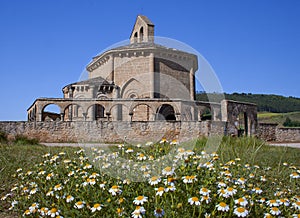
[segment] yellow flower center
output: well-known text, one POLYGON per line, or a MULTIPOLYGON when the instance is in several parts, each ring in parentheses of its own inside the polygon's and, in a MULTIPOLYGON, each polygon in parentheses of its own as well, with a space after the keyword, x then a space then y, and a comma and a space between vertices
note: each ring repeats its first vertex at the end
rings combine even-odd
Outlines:
POLYGON ((233 188, 230 187, 226 189, 231 192, 232 190, 233 192, 233 188))
POLYGON ((113 187, 112 185, 112 189, 118 189, 118 186, 114 185, 113 187))
POLYGON ((144 199, 144 196, 138 196, 136 199, 140 201, 144 199))
POLYGON ((49 211, 52 213, 56 213, 57 211, 57 209, 55 208, 53 208, 49 211))
POLYGON ((238 201, 240 203, 246 201, 242 198, 239 198, 238 201))
POLYGON ((95 205, 94 203, 94 208, 96 208, 100 207, 100 204, 96 203, 95 205))
POLYGON ((170 172, 171 171, 171 167, 167 167, 166 166, 165 171, 170 172))
POLYGON ((277 200, 270 200, 270 204, 271 202, 272 204, 277 202, 275 201, 277 200))
POLYGON ((208 192, 208 190, 209 189, 205 188, 200 189, 203 191, 201 192, 208 192))
POLYGON ((159 187, 158 190, 158 192, 164 191, 164 187, 159 187))
POLYGON ((155 181, 159 178, 156 176, 155 176, 151 178, 151 181, 155 181))
POLYGON ((241 207, 238 207, 237 210, 240 214, 241 213, 245 212, 245 208, 241 207))
POLYGON ((83 203, 84 202, 81 201, 77 202, 77 205, 82 205, 83 203))
POLYGON ((199 201, 200 200, 196 197, 192 197, 192 201, 197 202, 195 201, 199 201))
POLYGON ((228 206, 227 205, 225 202, 221 202, 219 205, 219 206, 224 207, 228 206))
POLYGON ((280 210, 276 207, 272 207, 272 210, 274 211, 278 211, 280 210))

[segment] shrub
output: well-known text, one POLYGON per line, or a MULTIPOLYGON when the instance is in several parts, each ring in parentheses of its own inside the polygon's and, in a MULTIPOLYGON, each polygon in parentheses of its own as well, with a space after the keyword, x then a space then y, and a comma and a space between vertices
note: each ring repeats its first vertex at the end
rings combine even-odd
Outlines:
POLYGON ((39 143, 38 139, 31 139, 26 136, 22 135, 18 135, 16 136, 15 137, 15 138, 13 142, 18 145, 35 145, 39 143))
POLYGON ((0 130, 0 143, 6 143, 8 141, 7 136, 8 135, 4 132, 1 132, 0 130))

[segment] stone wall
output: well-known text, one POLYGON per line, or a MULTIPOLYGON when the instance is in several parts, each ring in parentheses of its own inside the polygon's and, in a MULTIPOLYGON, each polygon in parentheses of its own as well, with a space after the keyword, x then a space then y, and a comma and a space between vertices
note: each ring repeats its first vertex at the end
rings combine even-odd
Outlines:
POLYGON ((11 122, 0 122, 0 131, 6 132, 9 138, 13 138, 17 135, 23 135, 32 138, 36 138, 43 142, 122 142, 125 140, 133 143, 137 142, 158 141, 162 138, 167 138, 168 140, 177 139, 180 141, 186 141, 186 140, 201 136, 218 135, 223 135, 225 123, 223 122, 212 121, 196 122, 198 121, 190 122, 175 121, 173 122, 158 121, 152 122, 141 122, 109 121, 73 122, 63 122, 59 121, 55 122, 11 122))
POLYGON ((266 141, 283 142, 300 142, 300 128, 280 128, 276 125, 278 124, 266 123, 259 123, 257 131, 257 136, 262 139, 266 141))
POLYGON ((259 123, 257 131, 257 135, 259 139, 260 138, 266 141, 276 141, 276 134, 277 124, 260 123, 259 123))
POLYGON ((300 142, 300 128, 277 128, 276 131, 276 141, 281 142, 300 142))

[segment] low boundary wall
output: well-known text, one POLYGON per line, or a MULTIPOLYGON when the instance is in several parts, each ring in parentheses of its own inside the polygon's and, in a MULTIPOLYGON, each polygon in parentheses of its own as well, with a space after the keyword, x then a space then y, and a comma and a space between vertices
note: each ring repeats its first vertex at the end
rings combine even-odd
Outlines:
POLYGON ((5 122, 0 122, 0 131, 7 133, 9 138, 13 138, 17 135, 23 135, 29 138, 36 138, 42 142, 109 142, 113 143, 122 142, 126 139, 132 141, 151 141, 154 139, 159 140, 162 138, 167 138, 168 140, 177 139, 184 141, 190 139, 201 136, 218 135, 224 135, 225 122, 217 121, 206 121, 200 122, 196 121, 188 122, 181 121, 167 122, 163 121, 147 122, 138 121, 134 122, 118 121, 105 121, 61 122, 62 121, 54 122, 17 122, 7 121, 5 122))
POLYGON ((281 128, 276 125, 278 124, 262 123, 261 123, 258 125, 257 136, 260 138, 266 141, 283 142, 300 142, 300 128, 281 128))
MULTIPOLYGON (((23 135, 29 138, 35 138, 42 142, 92 142, 115 143, 122 142, 126 139, 134 142, 159 140, 166 137, 168 140, 177 139, 183 141, 202 136, 217 135, 236 135, 231 133, 232 128, 228 123, 220 121, 175 121, 171 122, 161 121, 146 122, 140 121, 129 122, 123 121, 89 121, 65 122, 67 121, 41 122, 13 121, 2 121, 0 124, 0 131, 5 132, 11 140, 17 135, 23 135)), ((300 142, 300 128, 280 128, 275 124, 260 123, 257 128, 256 136, 266 141, 281 142, 300 142)))

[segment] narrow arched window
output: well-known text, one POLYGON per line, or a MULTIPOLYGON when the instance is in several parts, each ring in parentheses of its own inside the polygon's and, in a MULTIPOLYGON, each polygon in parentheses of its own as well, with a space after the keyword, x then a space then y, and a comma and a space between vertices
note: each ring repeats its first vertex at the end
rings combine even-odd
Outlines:
POLYGON ((137 31, 134 35, 134 42, 135 44, 138 40, 138 35, 137 31))
POLYGON ((144 31, 142 26, 140 29, 140 42, 143 42, 144 38, 143 40, 144 36, 144 31))

